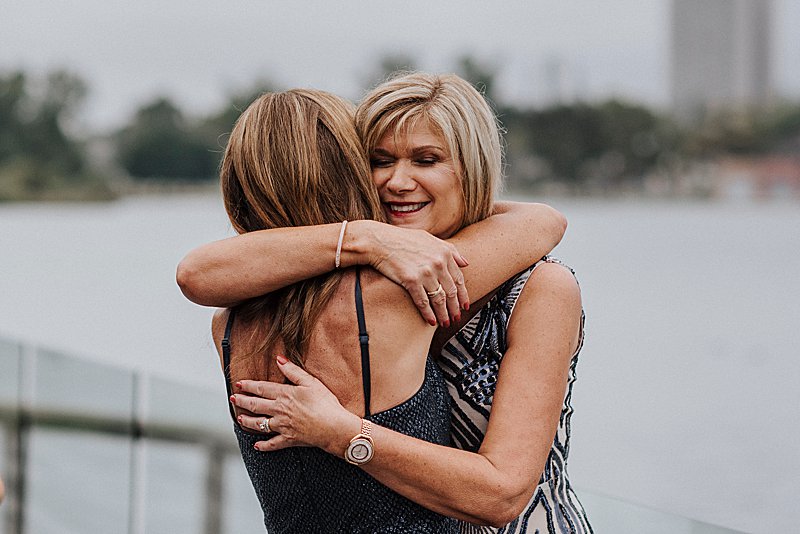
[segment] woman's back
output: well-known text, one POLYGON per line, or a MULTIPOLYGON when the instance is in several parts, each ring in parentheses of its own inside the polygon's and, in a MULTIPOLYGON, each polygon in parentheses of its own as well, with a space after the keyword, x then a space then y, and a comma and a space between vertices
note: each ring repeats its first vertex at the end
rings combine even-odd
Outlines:
MULTIPOLYGON (((369 420, 402 433, 439 444, 448 444, 449 422, 449 400, 441 373, 426 356, 433 330, 420 317, 405 291, 371 270, 365 270, 361 276, 364 309, 369 338, 369 371, 363 373, 355 300, 356 272, 351 270, 345 273, 333 297, 329 300, 313 327, 305 366, 330 388, 350 411, 360 415, 365 413, 363 376, 371 374, 369 420)), ((252 434, 234 425, 243 458, 265 515, 265 526, 271 532, 455 532, 455 522, 431 512, 389 490, 357 467, 315 448, 301 447, 270 453, 255 451, 254 444, 265 437, 261 434, 252 434)), ((240 324, 230 330, 230 354, 230 377, 234 382, 240 378, 263 379, 279 382, 283 379, 270 352, 265 376, 247 376, 241 356, 250 350, 252 325, 240 324)), ((227 314, 221 314, 215 318, 214 337, 219 347, 224 334, 227 314)))

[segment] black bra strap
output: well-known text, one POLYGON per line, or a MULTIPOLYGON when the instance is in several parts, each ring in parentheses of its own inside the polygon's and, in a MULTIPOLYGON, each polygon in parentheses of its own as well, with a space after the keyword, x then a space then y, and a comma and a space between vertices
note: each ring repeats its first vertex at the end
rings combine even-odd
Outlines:
MULTIPOLYGON (((221 341, 222 351, 223 355, 224 373, 227 392, 229 398, 232 394, 230 368, 230 337, 235 316, 235 312, 234 309, 230 309, 223 339, 221 341)), ((228 402, 229 411, 233 419, 236 419, 234 410, 232 404, 228 402)))
POLYGON ((361 351, 361 356, 362 378, 364 395, 365 417, 371 414, 370 408, 371 390, 370 365, 369 348, 369 338, 366 327, 360 279, 360 269, 356 268, 355 299, 359 333, 359 340, 361 351))

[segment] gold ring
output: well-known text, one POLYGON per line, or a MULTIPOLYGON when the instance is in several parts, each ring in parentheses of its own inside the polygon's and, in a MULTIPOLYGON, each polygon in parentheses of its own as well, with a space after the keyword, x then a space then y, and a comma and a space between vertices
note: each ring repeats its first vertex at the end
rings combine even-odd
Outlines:
POLYGON ((427 296, 431 299, 435 298, 441 294, 445 294, 445 292, 441 285, 441 283, 439 283, 438 287, 433 291, 426 291, 427 296))
POLYGON ((264 418, 259 424, 258 426, 261 431, 266 434, 267 434, 271 433, 269 420, 271 419, 269 418, 264 418))

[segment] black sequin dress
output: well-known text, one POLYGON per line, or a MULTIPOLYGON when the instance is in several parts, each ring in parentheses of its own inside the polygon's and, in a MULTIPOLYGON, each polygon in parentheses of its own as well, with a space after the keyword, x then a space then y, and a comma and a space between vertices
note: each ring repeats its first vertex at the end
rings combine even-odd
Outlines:
MULTIPOLYGON (((234 422, 234 429, 245 465, 264 513, 264 522, 269 534, 368 533, 457 533, 457 521, 430 511, 392 491, 357 467, 320 449, 307 447, 291 448, 269 453, 255 451, 254 444, 264 438, 263 434, 249 433, 234 422)), ((416 438, 443 445, 449 444, 449 397, 441 371, 429 358, 426 364, 425 378, 421 387, 412 397, 399 405, 381 412, 364 416, 376 424, 416 438)), ((231 312, 223 344, 223 352, 228 390, 230 396, 230 331, 234 316, 231 312)), ((365 378, 365 398, 369 399, 369 352, 362 360, 362 374, 365 378)), ((360 303, 360 281, 356 277, 357 310, 362 310, 360 303)))

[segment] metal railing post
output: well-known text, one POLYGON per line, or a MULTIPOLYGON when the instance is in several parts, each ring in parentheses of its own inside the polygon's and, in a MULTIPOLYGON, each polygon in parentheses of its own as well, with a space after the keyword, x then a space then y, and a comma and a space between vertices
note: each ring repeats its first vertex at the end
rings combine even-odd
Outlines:
POLYGON ((205 509, 204 534, 222 534, 224 468, 225 453, 216 442, 208 445, 207 464, 207 469, 205 499, 205 509))

